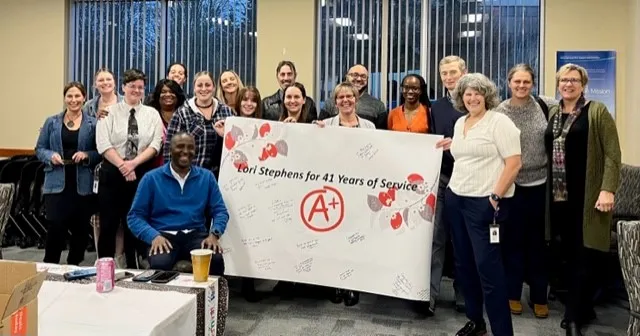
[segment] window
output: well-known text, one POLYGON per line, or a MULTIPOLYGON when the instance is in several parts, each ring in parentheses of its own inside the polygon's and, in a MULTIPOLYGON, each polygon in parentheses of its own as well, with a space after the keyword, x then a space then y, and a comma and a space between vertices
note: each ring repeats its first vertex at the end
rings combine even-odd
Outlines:
POLYGON ((438 98, 444 96, 444 89, 439 78, 438 69, 438 61, 445 56, 455 54, 465 59, 469 72, 480 72, 493 80, 499 88, 502 98, 506 98, 508 93, 506 76, 511 67, 519 63, 526 63, 539 73, 540 41, 540 0, 534 0, 466 0, 462 1, 440 0, 432 0, 431 4, 429 30, 427 36, 429 52, 428 68, 423 70, 432 92, 431 97, 438 98))
POLYGON ((160 40, 161 3, 157 1, 123 1, 117 2, 77 1, 72 5, 71 44, 70 63, 71 79, 79 81, 87 86, 89 99, 94 91, 90 89, 93 85, 94 74, 99 68, 106 67, 113 71, 117 81, 127 69, 136 67, 146 73, 148 80, 147 92, 154 86, 157 79, 164 77, 164 70, 159 68, 160 62, 158 57, 160 40))
POLYGON ((464 58, 470 72, 482 72, 497 83, 503 98, 507 96, 506 74, 511 67, 518 63, 528 63, 537 71, 540 63, 540 0, 318 0, 317 83, 316 99, 322 104, 328 98, 333 87, 343 79, 348 68, 357 63, 363 63, 370 71, 369 92, 393 108, 399 104, 400 90, 400 80, 409 73, 418 73, 425 77, 431 98, 436 99, 445 95, 438 73, 438 61, 446 55, 456 54, 464 58))
MULTIPOLYGON (((130 68, 140 68, 148 77, 147 92, 151 91, 158 80, 164 78, 167 66, 174 61, 184 63, 188 70, 188 79, 184 89, 190 93, 193 74, 203 70, 210 71, 217 77, 223 69, 234 69, 246 85, 253 85, 255 78, 256 41, 257 37, 256 24, 255 0, 115 0, 111 1, 75 0, 71 6, 70 55, 70 78, 81 81, 91 88, 95 71, 102 67, 107 67, 113 71, 119 83, 123 72, 130 68)), ((90 89, 89 98, 94 94, 90 89)))
POLYGON ((334 87, 342 81, 349 67, 359 63, 367 67, 369 71, 369 88, 372 95, 379 97, 381 93, 381 65, 383 61, 381 56, 382 40, 382 24, 383 0, 328 0, 321 1, 319 11, 321 19, 318 20, 317 79, 315 98, 322 107, 325 100, 329 98, 334 87))
MULTIPOLYGON (((253 85, 255 81, 256 30, 255 19, 255 0, 177 0, 168 2, 167 49, 168 60, 183 60, 192 77, 198 71, 207 70, 213 73, 216 78, 223 70, 231 69, 236 71, 245 85, 253 85)), ((191 88, 193 80, 186 82, 185 87, 191 88)))

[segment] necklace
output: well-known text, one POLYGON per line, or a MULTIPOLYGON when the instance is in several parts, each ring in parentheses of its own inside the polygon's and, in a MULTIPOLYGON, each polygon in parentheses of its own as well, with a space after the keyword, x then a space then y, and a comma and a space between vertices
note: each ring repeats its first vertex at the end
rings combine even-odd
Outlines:
POLYGON ((198 102, 196 98, 195 103, 195 105, 200 108, 208 108, 212 106, 214 102, 213 99, 210 104, 205 106, 198 105, 198 102))
POLYGON ((73 128, 75 126, 75 122, 74 121, 78 119, 83 114, 81 113, 80 113, 74 118, 73 119, 69 118, 69 113, 67 112, 66 116, 68 119, 67 123, 66 121, 66 126, 69 128, 73 128))

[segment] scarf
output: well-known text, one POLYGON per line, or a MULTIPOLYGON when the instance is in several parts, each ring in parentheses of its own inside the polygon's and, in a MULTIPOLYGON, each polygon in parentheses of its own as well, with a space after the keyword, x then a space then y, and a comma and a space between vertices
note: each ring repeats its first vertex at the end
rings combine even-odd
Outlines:
POLYGON ((552 183, 553 197, 554 201, 564 201, 568 200, 568 196, 566 182, 565 149, 565 143, 566 137, 572 125, 580 114, 585 104, 584 94, 582 94, 576 103, 574 110, 571 112, 564 123, 562 121, 562 111, 564 107, 564 102, 560 100, 560 112, 555 114, 552 127, 553 134, 552 155, 552 183))

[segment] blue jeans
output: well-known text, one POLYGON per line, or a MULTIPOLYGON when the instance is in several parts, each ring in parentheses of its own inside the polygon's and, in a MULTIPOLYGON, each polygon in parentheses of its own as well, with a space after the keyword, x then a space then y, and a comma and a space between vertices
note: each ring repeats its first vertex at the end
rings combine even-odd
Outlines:
MULTIPOLYGON (((149 246, 147 250, 148 260, 151 269, 164 270, 172 270, 178 260, 184 260, 191 261, 190 251, 201 248, 202 241, 208 237, 209 232, 193 231, 186 233, 180 231, 175 235, 162 232, 162 236, 169 240, 173 248, 169 253, 165 253, 152 255, 149 254, 151 247, 149 246)), ((224 260, 222 254, 217 254, 213 253, 209 275, 222 276, 224 273, 224 260)))

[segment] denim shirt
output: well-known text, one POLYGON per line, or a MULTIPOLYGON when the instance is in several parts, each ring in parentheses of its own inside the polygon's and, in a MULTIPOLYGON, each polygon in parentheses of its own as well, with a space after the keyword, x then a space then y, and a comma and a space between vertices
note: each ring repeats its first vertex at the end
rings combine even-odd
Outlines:
MULTIPOLYGON (((65 166, 63 165, 53 165, 51 161, 53 154, 57 153, 62 156, 63 151, 62 138, 62 130, 64 119, 64 112, 63 112, 47 118, 40 132, 35 149, 37 158, 45 164, 44 170, 45 174, 43 189, 43 194, 51 194, 63 192, 65 185, 65 166)), ((93 168, 100 162, 102 158, 97 151, 95 138, 96 118, 90 116, 84 111, 83 116, 79 130, 78 137, 78 150, 87 153, 89 159, 79 165, 68 165, 66 168, 70 169, 74 168, 77 169, 77 191, 79 195, 88 195, 92 194, 93 179, 93 168)))
MULTIPOLYGON (((97 94, 97 95, 83 105, 82 111, 92 117, 97 118, 97 112, 99 105, 99 99, 101 98, 100 94, 97 94)), ((115 103, 119 103, 123 101, 124 97, 119 94, 116 93, 117 98, 117 102, 115 103)))

